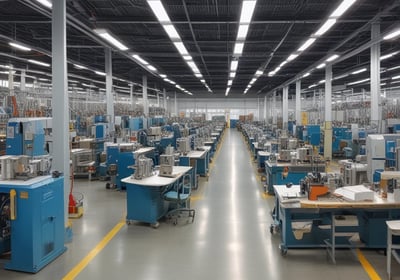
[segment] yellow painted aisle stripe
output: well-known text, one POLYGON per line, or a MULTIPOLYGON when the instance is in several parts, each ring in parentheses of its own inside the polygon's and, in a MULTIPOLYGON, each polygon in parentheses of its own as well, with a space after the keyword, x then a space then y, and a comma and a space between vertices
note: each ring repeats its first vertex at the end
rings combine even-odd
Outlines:
POLYGON ((64 280, 68 280, 75 279, 75 278, 102 250, 111 240, 122 228, 125 224, 125 221, 121 221, 97 244, 95 248, 90 251, 88 255, 79 262, 63 279, 64 280))
POLYGON ((369 276, 371 280, 381 280, 380 276, 377 273, 372 266, 365 257, 362 253, 360 249, 358 249, 356 250, 358 258, 364 269, 367 273, 369 276))

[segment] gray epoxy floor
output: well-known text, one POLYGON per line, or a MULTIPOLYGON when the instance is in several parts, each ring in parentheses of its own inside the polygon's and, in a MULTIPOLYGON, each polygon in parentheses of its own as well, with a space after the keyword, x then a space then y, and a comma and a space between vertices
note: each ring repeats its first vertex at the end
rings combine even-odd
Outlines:
MULTIPOLYGON (((281 256, 278 246, 280 239, 279 235, 271 235, 268 228, 271 223, 270 211, 273 207, 273 198, 263 198, 261 191, 261 184, 258 180, 245 143, 240 133, 233 129, 227 129, 219 152, 214 160, 208 181, 204 178, 200 178, 200 188, 194 192, 192 205, 196 210, 196 218, 194 224, 180 224, 176 226, 162 220, 159 228, 155 229, 143 224, 125 225, 99 254, 81 272, 75 279, 161 279, 165 280, 194 279, 244 280, 261 279, 370 279, 358 261, 350 251, 345 250, 337 252, 337 265, 330 264, 324 250, 290 250, 285 258, 281 256)), ((73 220, 74 237, 73 242, 67 245, 68 251, 35 275, 9 271, 0 270, 0 279, 61 279, 92 250, 113 227, 125 217, 125 193, 105 189, 105 182, 96 181, 76 180, 75 189, 85 194, 85 214, 81 219, 73 220)), ((374 251, 365 251, 364 254, 381 277, 385 280, 385 256, 374 251)), ((400 279, 400 271, 397 265, 394 272, 400 279)))

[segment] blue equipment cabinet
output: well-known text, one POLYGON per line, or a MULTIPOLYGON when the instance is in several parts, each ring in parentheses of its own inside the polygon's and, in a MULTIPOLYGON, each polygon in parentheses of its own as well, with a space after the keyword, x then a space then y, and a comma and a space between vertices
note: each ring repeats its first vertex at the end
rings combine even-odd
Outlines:
POLYGON ((7 127, 6 150, 6 155, 18 155, 39 156, 48 154, 48 151, 46 147, 45 133, 45 129, 50 126, 51 118, 11 118, 8 122, 7 127))
POLYGON ((4 265, 6 269, 14 270, 33 273, 37 272, 52 261, 66 250, 64 243, 65 230, 64 215, 64 204, 63 177, 53 178, 50 176, 39 176, 26 181, 16 180, 0 181, 0 194, 10 197, 10 214, 11 258, 9 262, 4 265))

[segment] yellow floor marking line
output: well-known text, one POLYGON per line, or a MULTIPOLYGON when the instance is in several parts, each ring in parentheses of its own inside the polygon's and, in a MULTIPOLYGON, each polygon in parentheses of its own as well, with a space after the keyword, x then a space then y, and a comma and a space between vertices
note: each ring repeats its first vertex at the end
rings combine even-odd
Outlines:
POLYGON ((381 278, 377 273, 372 266, 365 257, 362 253, 360 249, 356 249, 357 256, 362 266, 369 276, 371 280, 381 280, 381 278))
POLYGON ((63 278, 63 280, 70 280, 75 279, 76 276, 95 258, 105 247, 122 228, 125 224, 125 221, 120 221, 95 247, 63 278))

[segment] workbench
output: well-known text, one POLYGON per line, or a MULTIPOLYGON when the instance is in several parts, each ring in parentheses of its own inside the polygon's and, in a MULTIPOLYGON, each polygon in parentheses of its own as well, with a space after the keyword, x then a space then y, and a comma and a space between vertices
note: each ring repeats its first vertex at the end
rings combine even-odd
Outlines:
POLYGON ((192 174, 192 167, 184 166, 174 166, 173 169, 172 177, 164 177, 158 176, 158 169, 153 176, 141 179, 136 179, 131 176, 125 178, 121 180, 126 186, 127 211, 126 220, 128 224, 132 221, 136 221, 148 223, 154 227, 158 227, 158 220, 166 214, 169 208, 169 202, 164 199, 164 194, 172 188, 174 184, 178 183, 185 174, 192 174))
MULTIPOLYGON (((322 198, 316 201, 311 201, 305 196, 300 196, 300 185, 294 185, 289 188, 285 185, 274 185, 275 199, 275 208, 273 212, 274 222, 270 228, 272 234, 276 228, 281 232, 281 242, 280 247, 282 255, 286 254, 288 248, 323 248, 327 247, 326 241, 332 238, 331 225, 332 227, 333 217, 340 216, 355 216, 358 222, 356 228, 352 227, 351 230, 357 232, 359 236, 358 247, 369 248, 386 248, 387 244, 387 231, 385 222, 388 220, 400 219, 400 202, 394 202, 393 195, 389 193, 387 199, 383 199, 376 193, 373 201, 346 201, 338 197, 322 198)), ((337 247, 346 246, 347 241, 343 238, 336 241, 337 247)), ((343 230, 350 230, 345 226, 343 230)))
POLYGON ((209 163, 209 152, 211 149, 211 147, 203 146, 205 147, 201 147, 201 150, 194 150, 189 152, 185 155, 181 155, 179 161, 179 165, 182 166, 190 166, 194 167, 195 171, 195 174, 197 174, 201 176, 207 176, 209 163))
POLYGON ((298 163, 294 164, 290 162, 282 162, 280 161, 272 162, 268 159, 265 163, 265 172, 266 176, 267 192, 270 194, 274 194, 273 185, 281 185, 289 183, 295 184, 299 184, 300 180, 304 178, 307 174, 313 171, 320 172, 325 172, 325 164, 321 163, 298 163), (284 175, 285 168, 289 170, 286 175, 284 175))

